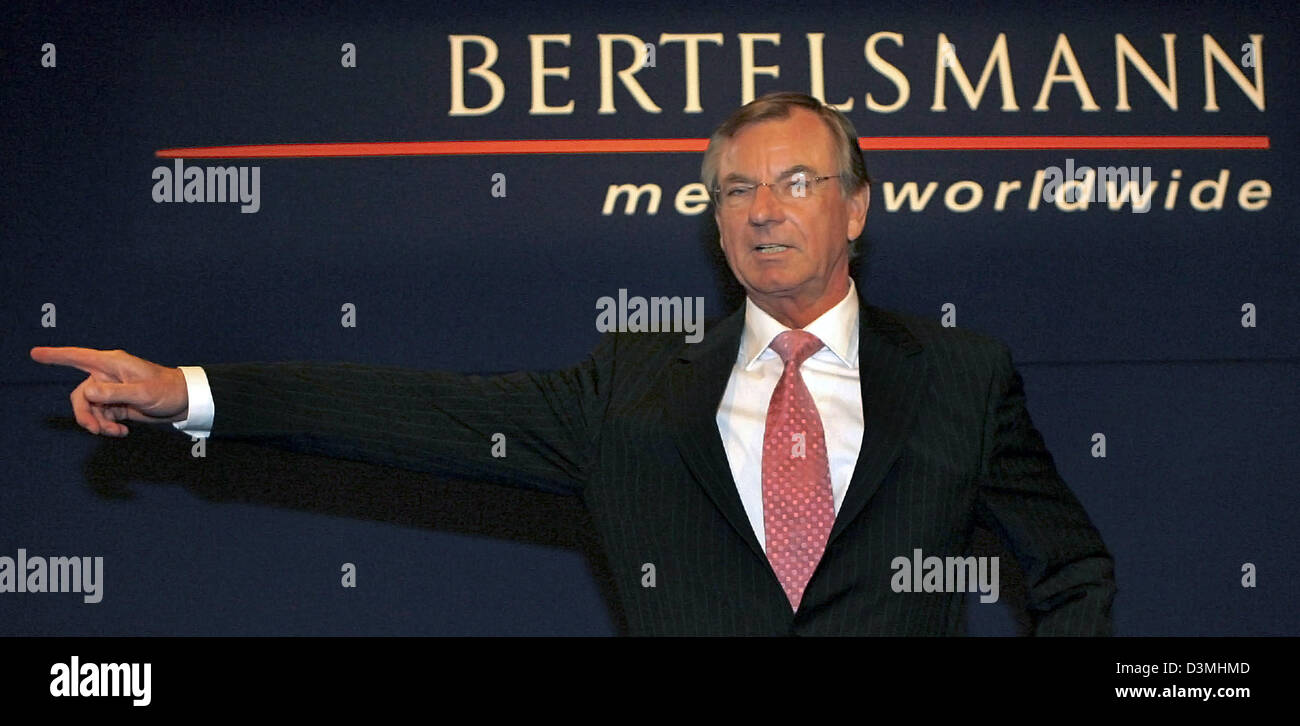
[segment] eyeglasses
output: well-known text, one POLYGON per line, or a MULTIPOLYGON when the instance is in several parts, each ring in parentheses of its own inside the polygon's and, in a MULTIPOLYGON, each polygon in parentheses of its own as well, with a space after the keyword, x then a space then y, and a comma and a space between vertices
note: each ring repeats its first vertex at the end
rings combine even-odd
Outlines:
POLYGON ((773 182, 745 182, 739 181, 729 182, 721 186, 715 186, 713 190, 715 201, 724 208, 733 209, 747 206, 754 200, 759 186, 767 186, 779 201, 786 203, 807 198, 813 186, 829 179, 841 178, 843 174, 819 176, 811 176, 807 171, 796 171, 787 174, 773 182))

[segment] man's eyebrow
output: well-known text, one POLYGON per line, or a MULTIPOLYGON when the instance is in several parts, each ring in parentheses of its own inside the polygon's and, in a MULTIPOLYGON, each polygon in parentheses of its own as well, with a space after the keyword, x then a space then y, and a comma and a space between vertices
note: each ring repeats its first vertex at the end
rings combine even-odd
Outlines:
POLYGON ((806 165, 802 164, 798 164, 782 171, 777 177, 779 179, 796 173, 803 172, 807 173, 813 170, 806 165))
MULTIPOLYGON (((754 181, 751 177, 735 172, 731 172, 721 179, 721 183, 741 182, 744 183, 753 183, 754 181)), ((808 172, 812 171, 811 167, 804 164, 798 164, 787 168, 780 172, 776 177, 778 179, 800 172, 808 172)))

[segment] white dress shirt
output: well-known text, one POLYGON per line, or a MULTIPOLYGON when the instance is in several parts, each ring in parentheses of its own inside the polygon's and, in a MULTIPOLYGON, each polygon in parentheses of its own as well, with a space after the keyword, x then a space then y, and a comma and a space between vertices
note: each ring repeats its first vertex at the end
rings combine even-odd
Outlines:
MULTIPOLYGON (((768 347, 775 337, 788 329, 747 298, 744 326, 736 361, 715 417, 740 498, 759 543, 766 549, 762 494, 762 454, 768 404, 785 367, 780 356, 768 347)), ((859 301, 853 281, 844 299, 803 329, 822 340, 824 346, 805 361, 799 370, 821 416, 826 442, 835 511, 838 515, 854 470, 864 431, 864 420, 859 379, 858 330, 859 301)), ((186 380, 189 403, 188 418, 172 425, 193 437, 209 437, 215 412, 210 387, 202 367, 179 366, 186 380)))
MULTIPOLYGON (((762 455, 768 405, 785 366, 781 357, 768 347, 775 337, 788 329, 747 298, 744 328, 736 361, 715 417, 737 488, 758 542, 766 549, 762 491, 762 455)), ((859 302, 852 280, 848 294, 842 301, 802 329, 818 337, 825 345, 804 362, 799 370, 821 417, 825 435, 835 511, 838 515, 854 470, 864 431, 864 422, 859 373, 859 302)))

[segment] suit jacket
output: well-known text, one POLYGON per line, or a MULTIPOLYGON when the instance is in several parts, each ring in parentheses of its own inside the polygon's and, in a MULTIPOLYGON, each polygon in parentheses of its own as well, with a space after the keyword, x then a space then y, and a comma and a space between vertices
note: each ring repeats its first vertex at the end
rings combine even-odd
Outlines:
POLYGON ((687 345, 681 333, 609 333, 582 363, 566 370, 485 376, 337 363, 222 364, 205 366, 216 406, 212 436, 254 440, 293 450, 581 496, 602 538, 632 634, 960 635, 967 596, 961 592, 895 592, 891 585, 894 557, 967 555, 976 524, 994 531, 1018 560, 1024 573, 1027 604, 1037 634, 1109 635, 1114 585, 1112 558, 1083 508, 1060 477, 1026 409, 1022 383, 1005 345, 987 337, 861 303, 860 368, 865 430, 856 467, 824 553, 795 614, 746 518, 716 424, 716 411, 737 356, 744 308, 706 328, 703 341, 687 345), (506 456, 492 456, 493 435, 505 434, 506 456), (647 587, 646 564, 654 566, 654 587, 647 587))

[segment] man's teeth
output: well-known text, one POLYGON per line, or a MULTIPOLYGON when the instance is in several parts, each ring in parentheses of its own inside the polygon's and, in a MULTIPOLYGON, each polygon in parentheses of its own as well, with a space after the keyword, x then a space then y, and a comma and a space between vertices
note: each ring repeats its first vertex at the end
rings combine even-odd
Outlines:
POLYGON ((785 245, 777 244, 771 244, 767 245, 761 245, 756 248, 759 252, 766 253, 771 253, 780 251, 789 248, 785 245))

